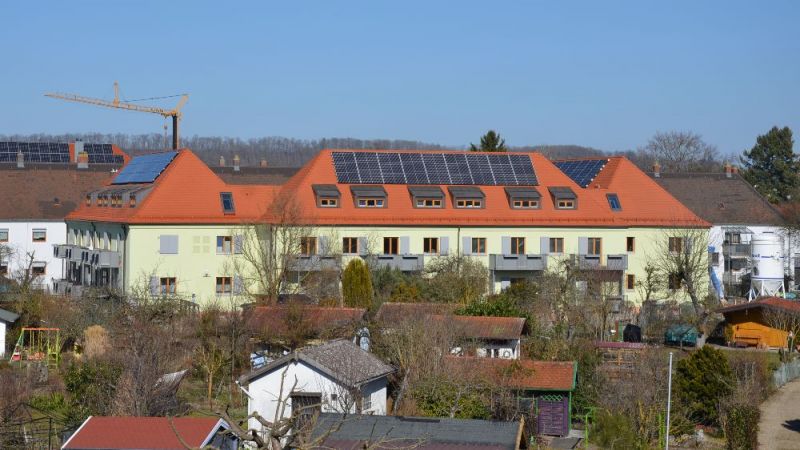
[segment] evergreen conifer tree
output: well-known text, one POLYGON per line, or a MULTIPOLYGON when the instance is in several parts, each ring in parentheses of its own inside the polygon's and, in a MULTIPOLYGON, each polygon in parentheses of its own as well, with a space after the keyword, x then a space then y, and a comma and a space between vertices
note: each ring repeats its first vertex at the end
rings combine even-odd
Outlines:
POLYGON ((793 152, 793 145, 792 132, 787 126, 781 129, 774 127, 764 135, 758 136, 755 146, 750 151, 745 151, 741 161, 744 167, 743 176, 750 183, 763 195, 770 201, 774 203, 789 200, 800 185, 800 162, 793 152))
POLYGON ((501 138, 500 134, 490 129, 487 133, 480 138, 480 146, 478 147, 471 143, 470 146, 470 151, 495 152, 503 152, 507 151, 507 147, 505 145, 505 140, 501 138))
POLYGON ((349 262, 344 271, 342 277, 342 283, 343 299, 345 306, 352 307, 368 308, 372 307, 373 289, 370 272, 365 263, 360 258, 355 258, 349 262))

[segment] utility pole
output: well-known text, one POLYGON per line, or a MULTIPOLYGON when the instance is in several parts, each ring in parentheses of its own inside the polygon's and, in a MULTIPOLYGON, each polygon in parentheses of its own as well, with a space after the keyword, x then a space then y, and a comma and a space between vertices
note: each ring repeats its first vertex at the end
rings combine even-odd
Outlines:
POLYGON ((665 450, 669 450, 670 422, 671 396, 672 372, 673 352, 669 352, 669 363, 668 386, 668 394, 667 405, 666 422, 665 445, 665 450))

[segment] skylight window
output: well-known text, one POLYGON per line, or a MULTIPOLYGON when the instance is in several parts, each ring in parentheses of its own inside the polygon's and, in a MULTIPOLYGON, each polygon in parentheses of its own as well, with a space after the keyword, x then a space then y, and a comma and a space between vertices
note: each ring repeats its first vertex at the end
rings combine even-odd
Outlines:
POLYGON ((612 211, 621 211, 621 204, 617 194, 607 194, 607 199, 610 207, 612 211))
POLYGON ((224 214, 235 214, 235 209, 234 202, 232 193, 228 192, 221 192, 220 196, 222 207, 224 214))

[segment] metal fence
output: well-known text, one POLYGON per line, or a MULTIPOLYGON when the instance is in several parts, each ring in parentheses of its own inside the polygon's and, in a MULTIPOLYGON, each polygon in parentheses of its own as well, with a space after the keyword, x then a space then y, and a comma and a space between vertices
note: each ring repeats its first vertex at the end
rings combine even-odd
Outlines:
POLYGON ((800 357, 790 362, 783 363, 773 372, 773 379, 774 385, 778 388, 795 379, 800 378, 800 357))

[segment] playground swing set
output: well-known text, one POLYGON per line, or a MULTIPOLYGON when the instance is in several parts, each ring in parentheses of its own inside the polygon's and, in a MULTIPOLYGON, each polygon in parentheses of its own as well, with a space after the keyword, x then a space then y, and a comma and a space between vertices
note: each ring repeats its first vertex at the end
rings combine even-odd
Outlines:
POLYGON ((42 328, 24 327, 22 329, 9 362, 19 362, 21 366, 23 361, 43 361, 50 367, 57 367, 60 361, 61 340, 59 328, 42 328))

